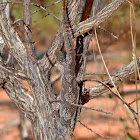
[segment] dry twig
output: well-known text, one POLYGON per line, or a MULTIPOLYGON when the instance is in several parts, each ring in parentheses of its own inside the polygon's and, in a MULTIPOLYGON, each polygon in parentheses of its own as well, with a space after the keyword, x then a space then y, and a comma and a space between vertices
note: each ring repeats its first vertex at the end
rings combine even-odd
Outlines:
POLYGON ((92 132, 101 137, 109 139, 121 139, 125 136, 118 137, 115 137, 105 136, 96 132, 83 123, 79 120, 79 123, 92 132))

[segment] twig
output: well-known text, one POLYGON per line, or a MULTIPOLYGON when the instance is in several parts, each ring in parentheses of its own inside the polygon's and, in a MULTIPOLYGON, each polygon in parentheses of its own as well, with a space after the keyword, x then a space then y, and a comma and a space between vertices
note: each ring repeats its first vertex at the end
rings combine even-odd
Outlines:
POLYGON ((34 21, 35 22, 37 22, 46 17, 51 14, 47 14, 34 21))
POLYGON ((50 103, 56 102, 63 103, 67 103, 73 106, 86 109, 91 110, 97 111, 100 112, 107 114, 111 114, 113 113, 102 110, 89 107, 88 107, 81 105, 73 103, 63 101, 59 100, 55 100, 57 101, 50 101, 50 103))
POLYGON ((99 26, 98 27, 98 28, 106 32, 114 38, 117 39, 119 38, 112 33, 103 28, 99 26))
MULTIPOLYGON (((51 15, 49 13, 45 15, 34 21, 35 22, 37 22, 42 19, 48 16, 49 15, 51 15)), ((58 14, 60 13, 56 13, 54 14, 58 14)))
POLYGON ((139 100, 140 100, 140 97, 131 102, 128 104, 130 105, 139 100))
POLYGON ((44 9, 46 8, 37 4, 31 3, 33 5, 40 8, 45 11, 51 15, 60 23, 61 22, 54 14, 50 12, 46 9, 44 9))
POLYGON ((124 103, 129 109, 132 113, 138 126, 138 127, 140 131, 140 125, 138 119, 136 115, 138 115, 137 111, 136 113, 134 109, 132 109, 130 105, 122 99, 122 97, 116 94, 110 87, 103 83, 104 82, 99 81, 100 83, 104 85, 107 89, 111 91, 111 93, 112 93, 124 103))
MULTIPOLYGON (((62 1, 63 0, 58 0, 60 1, 57 1, 44 7, 45 8, 47 8, 56 4, 62 1)), ((33 14, 42 10, 43 9, 40 9, 35 11, 31 14, 33 14)), ((34 4, 32 3, 31 3, 32 5, 34 4)))
MULTIPOLYGON (((0 4, 8 3, 13 4, 22 4, 24 2, 17 2, 13 1, 9 1, 7 2, 0 2, 0 4)), ((63 0, 59 0, 55 2, 46 6, 45 8, 49 7, 61 2, 63 0)), ((31 3, 32 5, 34 4, 32 3, 31 3)))
POLYGON ((29 78, 22 76, 17 73, 14 73, 8 69, 1 65, 0 66, 0 70, 1 70, 5 72, 14 77, 15 77, 15 79, 19 78, 17 79, 27 80, 31 80, 29 78))
POLYGON ((70 104, 77 107, 82 108, 83 108, 96 111, 101 112, 107 114, 111 114, 113 113, 102 110, 89 107, 87 107, 85 106, 72 103, 68 103, 70 104))
POLYGON ((61 2, 63 0, 59 0, 55 2, 46 6, 46 8, 54 5, 61 2))
MULTIPOLYGON (((89 79, 89 80, 99 82, 100 83, 110 91, 112 92, 110 93, 112 93, 122 101, 129 109, 132 113, 135 119, 139 129, 140 131, 140 125, 138 119, 136 115, 138 115, 137 111, 136 113, 134 109, 132 109, 130 105, 122 99, 122 97, 118 95, 107 85, 101 81, 100 81, 96 79, 89 79)), ((83 82, 88 80, 86 78, 84 81, 83 79, 83 82)))
POLYGON ((98 39, 96 28, 95 29, 95 36, 97 43, 97 45, 99 52, 100 55, 104 66, 107 73, 112 83, 112 84, 114 87, 118 95, 120 96, 120 94, 117 89, 114 82, 112 77, 111 76, 106 64, 102 54, 101 50, 98 39))
POLYGON ((87 126, 79 120, 78 119, 79 123, 92 132, 101 137, 111 139, 120 139, 124 137, 124 136, 119 137, 115 137, 105 136, 96 132, 87 126))
POLYGON ((15 20, 12 24, 12 26, 18 22, 22 21, 23 20, 23 16, 22 18, 15 20))
MULTIPOLYGON (((51 4, 44 7, 45 8, 52 6, 62 1, 63 0, 58 0, 60 1, 57 1, 51 4)), ((13 25, 22 20, 23 20, 23 17, 19 18, 21 19, 18 19, 11 24, 13 25)), ((31 13, 31 15, 36 13, 44 9, 39 9, 31 13)), ((49 12, 48 10, 48 14, 42 17, 46 17, 47 15, 51 15, 49 12)), ((34 5, 34 3, 31 3, 31 5, 34 5)), ((11 1, 10 3, 12 3, 11 1)), ((38 21, 38 20, 37 19, 37 21, 38 21)), ((36 21, 35 20, 35 22, 36 22, 36 21)))

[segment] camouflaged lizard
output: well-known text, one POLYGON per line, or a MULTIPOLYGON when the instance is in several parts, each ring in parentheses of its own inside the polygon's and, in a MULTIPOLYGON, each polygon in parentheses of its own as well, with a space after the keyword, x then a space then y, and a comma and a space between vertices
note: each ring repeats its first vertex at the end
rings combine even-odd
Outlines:
POLYGON ((62 19, 63 29, 63 34, 59 36, 62 40, 60 41, 64 41, 64 46, 66 50, 66 59, 63 55, 61 51, 61 49, 59 46, 55 53, 56 55, 57 62, 57 66, 61 72, 61 87, 59 101, 60 99, 60 122, 58 125, 59 132, 63 135, 58 138, 61 139, 65 138, 65 139, 69 138, 71 131, 73 128, 75 123, 74 120, 76 113, 77 107, 75 107, 69 103, 78 103, 78 99, 79 95, 78 94, 78 84, 76 80, 75 71, 76 62, 75 61, 75 55, 74 40, 71 29, 69 20, 68 15, 67 7, 65 5, 65 0, 63 2, 63 10, 62 8, 63 15, 62 19))

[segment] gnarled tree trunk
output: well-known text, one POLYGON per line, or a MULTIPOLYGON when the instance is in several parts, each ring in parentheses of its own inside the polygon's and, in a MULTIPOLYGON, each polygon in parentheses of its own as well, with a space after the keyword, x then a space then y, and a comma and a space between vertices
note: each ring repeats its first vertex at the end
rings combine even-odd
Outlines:
MULTIPOLYGON (((108 90, 101 84, 94 85, 86 89, 83 84, 82 81, 84 78, 85 73, 86 57, 87 50, 92 36, 92 29, 108 18, 125 0, 115 0, 110 3, 102 10, 105 0, 67 0, 67 4, 65 6, 65 1, 63 1, 62 19, 58 31, 53 41, 48 50, 42 59, 38 60, 35 55, 32 40, 31 17, 31 3, 27 0, 23 0, 24 18, 24 23, 23 21, 25 40, 25 46, 21 41, 18 35, 11 26, 9 21, 6 17, 5 11, 6 3, 0 2, 0 30, 1 36, 3 40, 8 47, 10 51, 11 56, 15 58, 18 63, 20 67, 20 71, 8 69, 4 63, 1 56, 0 75, 1 79, 0 82, 1 86, 6 92, 9 96, 30 121, 31 121, 33 129, 34 136, 36 140, 59 140, 70 139, 74 130, 78 117, 80 113, 80 108, 75 105, 83 104, 93 97, 94 97, 108 90), (59 95, 56 96, 53 91, 49 77, 50 70, 54 65, 60 70, 61 74, 61 87, 59 95), (28 81, 32 94, 29 93, 21 83, 21 80, 25 80, 28 81), (65 46, 66 52, 66 57, 63 56, 62 51, 65 46), (77 15, 78 17, 78 24, 75 23, 77 15), (76 44, 74 47, 74 40, 76 44)), ((134 70, 134 63, 132 62, 127 66, 123 69, 119 71, 113 79, 116 85, 120 80, 121 78, 125 78, 121 75, 129 76, 134 70)), ((113 86, 108 78, 105 82, 112 88, 113 86)), ((138 60, 138 65, 139 67, 140 60, 138 60)))

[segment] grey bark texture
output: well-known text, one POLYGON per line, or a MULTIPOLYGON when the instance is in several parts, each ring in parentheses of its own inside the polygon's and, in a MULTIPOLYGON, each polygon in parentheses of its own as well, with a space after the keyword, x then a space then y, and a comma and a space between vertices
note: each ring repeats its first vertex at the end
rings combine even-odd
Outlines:
MULTIPOLYGON (((85 75, 86 55, 88 48, 92 35, 92 29, 97 26, 108 18, 125 0, 115 0, 111 2, 105 7, 103 7, 105 0, 96 1, 92 0, 68 0, 67 4, 63 0, 62 20, 59 27, 58 31, 53 41, 48 50, 42 59, 38 60, 35 55, 32 40, 31 15, 31 4, 29 0, 23 0, 24 20, 24 24, 25 46, 21 41, 18 35, 11 26, 9 20, 6 16, 4 11, 6 7, 6 3, 0 3, 0 33, 3 40, 0 43, 5 43, 8 47, 12 56, 16 59, 20 67, 20 71, 8 71, 6 64, 5 66, 2 59, 1 61, 0 74, 1 79, 0 84, 1 86, 6 92, 10 98, 19 108, 27 118, 31 121, 35 140, 58 140, 71 139, 77 121, 80 114, 81 109, 74 104, 83 104, 92 98, 102 93, 107 90, 104 86, 100 84, 94 85, 86 89, 82 81, 85 75), (56 96, 52 88, 50 79, 48 79, 51 68, 55 66, 60 70, 61 74, 61 86, 60 93, 56 96), (27 80, 32 94, 21 84, 21 79, 27 80), (66 50, 66 57, 63 56, 62 51, 64 47, 66 50), (79 16, 77 25, 76 22, 75 24, 77 16, 79 16), (94 9, 94 12, 95 16, 91 16, 94 9), (93 11, 91 7, 94 7, 93 11)), ((117 72, 113 78, 116 85, 120 81, 116 78, 118 77, 122 79, 127 75, 128 76, 134 72, 134 63, 132 62, 123 69, 117 72)), ((112 89, 112 86, 108 78, 105 82, 109 84, 112 89)), ((140 64, 140 60, 138 59, 138 67, 140 64)))

